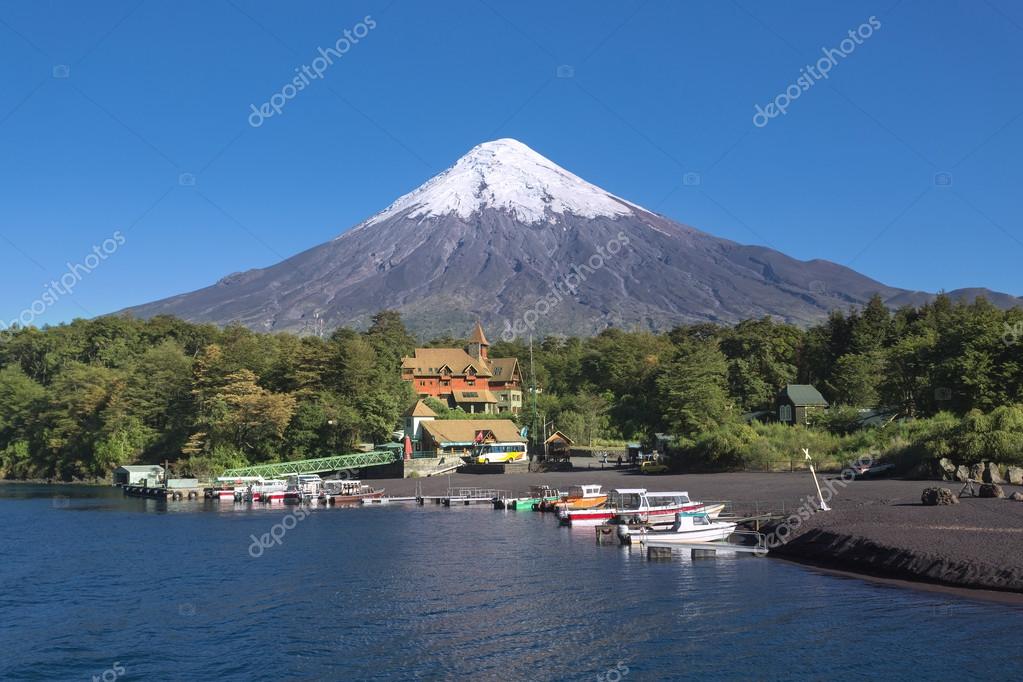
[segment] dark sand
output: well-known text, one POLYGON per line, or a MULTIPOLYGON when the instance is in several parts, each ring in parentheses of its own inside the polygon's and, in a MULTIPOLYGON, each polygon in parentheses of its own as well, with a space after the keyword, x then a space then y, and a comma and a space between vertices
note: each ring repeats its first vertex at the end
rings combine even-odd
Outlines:
MULTIPOLYGON (((581 468, 574 471, 539 474, 482 475, 462 474, 429 478, 379 481, 391 496, 414 495, 418 484, 425 495, 444 495, 449 485, 504 489, 520 495, 532 484, 545 483, 564 488, 573 483, 598 483, 609 487, 642 487, 654 490, 684 490, 695 500, 732 500, 740 514, 769 510, 789 514, 788 521, 774 530, 772 555, 836 570, 898 580, 920 581, 942 586, 1023 593, 1023 503, 1006 499, 963 498, 959 505, 926 508, 919 503, 923 488, 942 484, 957 493, 962 484, 903 480, 842 481, 834 474, 820 475, 832 511, 819 513, 807 497, 817 498, 810 473, 743 473, 688 475, 642 475, 624 471, 581 468)), ((1006 496, 1023 488, 1005 485, 1006 496)))

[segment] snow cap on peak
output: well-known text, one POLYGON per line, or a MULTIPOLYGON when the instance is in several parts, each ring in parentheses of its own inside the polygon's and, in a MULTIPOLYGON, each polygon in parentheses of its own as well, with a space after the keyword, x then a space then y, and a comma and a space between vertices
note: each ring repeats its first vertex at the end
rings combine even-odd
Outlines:
POLYGON ((585 218, 625 216, 640 208, 607 192, 569 172, 515 139, 502 138, 477 145, 450 167, 408 194, 401 197, 385 210, 369 219, 365 224, 372 224, 402 213, 409 219, 455 214, 464 219, 486 208, 504 210, 523 223, 554 222, 557 215, 568 213, 585 218))

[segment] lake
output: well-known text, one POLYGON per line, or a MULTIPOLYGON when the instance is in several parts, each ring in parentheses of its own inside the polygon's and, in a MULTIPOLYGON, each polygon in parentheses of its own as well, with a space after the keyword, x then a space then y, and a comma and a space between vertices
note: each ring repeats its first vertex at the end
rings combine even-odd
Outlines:
POLYGON ((549 515, 478 508, 396 505, 371 508, 303 510, 216 502, 163 502, 123 497, 117 488, 0 484, 0 680, 352 679, 636 680, 945 679, 963 674, 986 679, 1016 679, 1023 664, 1023 609, 837 577, 776 559, 734 555, 694 561, 685 552, 669 561, 650 561, 642 550, 595 545, 592 528, 563 529, 549 515))

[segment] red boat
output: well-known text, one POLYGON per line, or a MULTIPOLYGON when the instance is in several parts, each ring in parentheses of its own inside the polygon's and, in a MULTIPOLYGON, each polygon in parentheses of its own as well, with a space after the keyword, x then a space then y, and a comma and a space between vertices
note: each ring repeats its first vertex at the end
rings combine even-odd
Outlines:
POLYGON ((563 509, 559 511, 560 522, 564 525, 578 524, 582 525, 603 523, 617 516, 637 517, 649 523, 668 523, 672 521, 676 513, 702 512, 715 519, 723 509, 723 504, 708 504, 690 500, 687 492, 649 492, 644 489, 615 489, 609 494, 607 503, 603 506, 589 509, 563 509))
POLYGON ((347 480, 329 480, 324 482, 324 491, 321 499, 332 505, 352 505, 359 504, 366 499, 381 498, 385 489, 376 489, 359 481, 347 480))

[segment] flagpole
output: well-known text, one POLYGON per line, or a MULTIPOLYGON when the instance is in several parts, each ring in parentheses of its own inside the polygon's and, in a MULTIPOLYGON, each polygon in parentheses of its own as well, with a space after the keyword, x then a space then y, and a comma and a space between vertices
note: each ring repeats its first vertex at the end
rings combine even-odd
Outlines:
POLYGON ((822 491, 814 469, 813 462, 810 456, 807 448, 803 448, 802 450, 809 465, 810 470, 813 477, 820 501, 820 509, 823 511, 827 511, 831 510, 823 499, 822 491))

